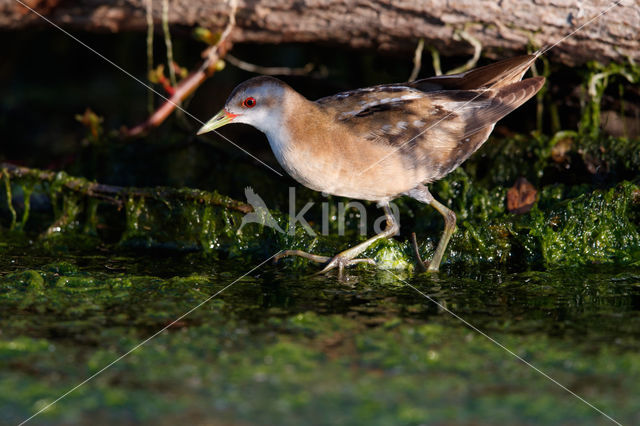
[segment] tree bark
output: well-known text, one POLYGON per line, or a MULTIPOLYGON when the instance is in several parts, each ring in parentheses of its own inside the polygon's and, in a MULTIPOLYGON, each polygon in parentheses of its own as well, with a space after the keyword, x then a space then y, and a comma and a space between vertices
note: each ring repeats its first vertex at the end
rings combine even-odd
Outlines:
MULTIPOLYGON (((427 0, 239 0, 236 25, 231 38, 232 43, 277 43, 288 42, 319 43, 346 46, 356 49, 373 48, 385 53, 412 52, 420 38, 446 55, 471 55, 474 48, 458 34, 463 31, 481 43, 485 56, 502 57, 524 52, 529 44, 539 47, 554 44, 582 25, 588 24, 549 52, 553 60, 569 65, 577 65, 589 60, 622 62, 629 58, 640 62, 640 7, 636 0, 625 0, 591 23, 586 23, 614 4, 611 0, 453 0, 446 1, 427 0)), ((56 23, 66 28, 90 31, 142 31, 146 29, 144 0, 21 0, 56 23)), ((172 25, 201 26, 214 30, 222 30, 227 21, 230 8, 227 2, 220 0, 170 0, 169 20, 172 25)), ((0 0, 0 28, 18 30, 48 24, 14 0, 0 0)), ((161 0, 153 3, 155 21, 160 21, 161 0)))

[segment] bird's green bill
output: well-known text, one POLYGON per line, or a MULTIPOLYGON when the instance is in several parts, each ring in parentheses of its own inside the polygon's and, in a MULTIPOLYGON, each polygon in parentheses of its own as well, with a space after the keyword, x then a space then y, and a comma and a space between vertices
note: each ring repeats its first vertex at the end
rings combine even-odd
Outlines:
POLYGON ((199 129, 197 133, 199 135, 212 131, 216 129, 232 122, 236 115, 228 112, 224 109, 223 109, 218 113, 199 129))

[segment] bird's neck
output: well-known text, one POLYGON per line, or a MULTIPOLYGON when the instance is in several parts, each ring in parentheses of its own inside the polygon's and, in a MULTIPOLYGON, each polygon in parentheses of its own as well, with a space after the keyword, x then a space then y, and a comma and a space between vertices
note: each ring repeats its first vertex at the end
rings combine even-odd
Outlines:
POLYGON ((317 150, 322 144, 318 137, 327 134, 328 130, 319 128, 327 125, 326 113, 314 102, 308 100, 295 91, 287 92, 284 102, 280 106, 281 110, 268 125, 261 129, 268 139, 273 152, 279 163, 291 176, 299 182, 312 188, 316 186, 309 179, 308 167, 317 160, 318 154, 317 150))
POLYGON ((288 90, 285 94, 284 98, 279 105, 274 106, 275 111, 267 122, 262 124, 259 129, 266 135, 270 143, 271 147, 279 161, 282 157, 302 144, 308 143, 313 136, 312 128, 317 126, 317 121, 324 115, 316 103, 312 102, 293 90, 288 90))

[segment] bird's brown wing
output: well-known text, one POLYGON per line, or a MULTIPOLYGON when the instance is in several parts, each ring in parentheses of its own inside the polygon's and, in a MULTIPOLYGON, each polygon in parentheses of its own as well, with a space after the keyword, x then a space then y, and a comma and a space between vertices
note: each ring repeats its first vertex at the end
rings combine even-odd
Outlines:
POLYGON ((480 93, 491 93, 490 98, 484 101, 477 102, 482 96, 476 98, 478 91, 450 91, 434 92, 433 101, 441 104, 446 109, 452 112, 451 116, 442 121, 453 120, 451 125, 442 127, 440 123, 432 128, 433 133, 425 132, 423 141, 418 148, 417 157, 425 159, 436 159, 438 173, 429 178, 433 180, 443 177, 461 164, 484 143, 498 121, 519 107, 538 92, 544 86, 545 77, 534 77, 505 86, 480 93), (434 149, 434 145, 430 142, 431 138, 440 141, 438 149, 434 149), (453 117, 454 113, 458 118, 453 117))
POLYGON ((378 140, 382 143, 393 144, 397 136, 399 144, 400 138, 419 133, 430 120, 422 116, 431 114, 429 110, 438 107, 432 105, 430 101, 430 95, 419 90, 398 84, 376 86, 339 93, 316 101, 330 117, 331 121, 339 123, 351 133, 368 140, 378 140))
POLYGON ((379 95, 375 98, 353 93, 345 98, 353 97, 348 108, 335 108, 334 101, 325 103, 326 108, 343 129, 359 139, 388 146, 390 155, 401 155, 408 167, 428 170, 429 174, 424 181, 431 181, 444 176, 468 158, 487 138, 496 122, 518 107, 536 93, 544 83, 543 76, 518 82, 498 89, 478 90, 444 90, 429 92, 422 92, 415 90, 396 91, 393 97, 379 95))
POLYGON ((406 84, 409 87, 424 91, 451 90, 471 90, 483 88, 500 88, 521 80, 524 74, 530 67, 537 58, 537 54, 525 55, 506 59, 491 64, 473 69, 462 73, 449 75, 436 76, 414 81, 406 84))
POLYGON ((456 90, 499 89, 521 80, 524 74, 537 58, 537 54, 510 58, 458 74, 437 76, 427 78, 406 83, 388 84, 375 86, 343 92, 316 100, 317 103, 336 110, 346 115, 357 114, 362 110, 387 102, 396 104, 396 106, 403 102, 422 98, 424 93, 438 92, 446 90, 456 90))
POLYGON ((334 114, 336 120, 345 120, 359 114, 366 114, 366 111, 397 109, 403 104, 410 101, 423 98, 425 95, 423 91, 401 84, 391 84, 387 85, 381 85, 347 91, 316 100, 315 102, 334 114))

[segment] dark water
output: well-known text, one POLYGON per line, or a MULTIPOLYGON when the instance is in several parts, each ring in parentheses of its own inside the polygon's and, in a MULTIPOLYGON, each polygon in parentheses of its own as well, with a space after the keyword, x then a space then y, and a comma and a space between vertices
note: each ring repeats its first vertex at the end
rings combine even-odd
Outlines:
POLYGON ((512 272, 497 270, 447 270, 436 276, 407 274, 395 271, 350 270, 345 282, 329 276, 296 275, 281 265, 266 264, 238 280, 255 265, 238 260, 217 261, 197 253, 97 251, 86 253, 63 253, 14 244, 3 249, 0 284, 0 408, 2 424, 19 423, 165 326, 170 327, 32 420, 33 424, 139 424, 174 424, 181 421, 199 424, 611 424, 610 420, 514 356, 521 357, 622 424, 640 422, 640 269, 609 267, 512 272), (206 300, 199 308, 172 324, 175 319, 206 300), (488 335, 493 341, 466 325, 457 316, 488 335))

